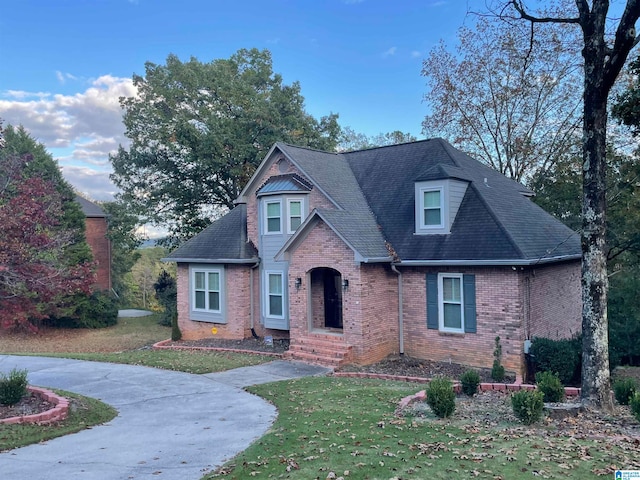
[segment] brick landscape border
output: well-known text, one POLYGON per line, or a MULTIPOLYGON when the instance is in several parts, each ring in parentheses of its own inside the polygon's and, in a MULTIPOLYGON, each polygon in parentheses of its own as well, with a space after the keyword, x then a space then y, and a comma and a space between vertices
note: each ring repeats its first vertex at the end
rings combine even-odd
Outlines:
POLYGON ((282 353, 262 351, 230 348, 212 347, 187 346, 177 345, 169 345, 172 341, 170 338, 156 343, 153 346, 154 349, 177 350, 216 351, 238 353, 281 358, 284 357, 282 353))
POLYGON ((0 419, 0 424, 17 424, 21 423, 38 424, 47 424, 63 420, 67 418, 69 410, 69 402, 66 398, 62 397, 47 389, 38 387, 28 386, 26 390, 55 405, 55 407, 46 411, 36 414, 12 417, 4 419, 0 419))

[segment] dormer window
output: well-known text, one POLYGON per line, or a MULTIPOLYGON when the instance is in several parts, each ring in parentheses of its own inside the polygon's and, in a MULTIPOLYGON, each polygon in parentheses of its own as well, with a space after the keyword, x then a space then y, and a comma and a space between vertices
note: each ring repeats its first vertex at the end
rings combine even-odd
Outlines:
POLYGON ((436 189, 426 189, 422 190, 422 203, 421 208, 423 213, 422 218, 422 223, 421 228, 443 228, 443 214, 442 209, 443 201, 441 188, 436 189))
POLYGON ((436 180, 415 181, 415 234, 422 235, 449 234, 467 188, 469 182, 445 178, 436 180))

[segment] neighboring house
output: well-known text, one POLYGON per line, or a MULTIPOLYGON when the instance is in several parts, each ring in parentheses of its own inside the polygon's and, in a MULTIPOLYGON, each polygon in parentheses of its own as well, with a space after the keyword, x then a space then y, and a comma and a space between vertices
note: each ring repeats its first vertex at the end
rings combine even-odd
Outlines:
POLYGON ((332 365, 348 362, 371 363, 397 352, 414 357, 484 367, 492 366, 495 337, 500 335, 504 367, 522 373, 524 341, 536 337, 564 338, 578 333, 581 327, 580 266, 580 237, 531 201, 532 191, 474 160, 440 138, 340 154, 322 152, 279 143, 272 147, 238 198, 236 208, 171 253, 167 260, 178 262, 178 321, 185 340, 208 337, 243 338, 256 334, 290 338, 289 357, 332 365))
POLYGON ((110 291, 112 286, 111 281, 111 247, 109 239, 107 237, 107 215, 102 208, 78 195, 76 195, 75 200, 81 207, 85 217, 85 234, 86 240, 92 252, 95 261, 97 265, 96 270, 96 282, 94 288, 97 290, 105 290, 110 291))

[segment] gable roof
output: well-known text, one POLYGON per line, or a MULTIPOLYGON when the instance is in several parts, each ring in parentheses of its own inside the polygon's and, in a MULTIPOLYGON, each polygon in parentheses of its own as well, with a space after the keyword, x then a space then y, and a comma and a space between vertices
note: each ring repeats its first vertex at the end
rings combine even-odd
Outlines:
POLYGON ((261 194, 274 193, 283 189, 298 192, 318 189, 336 208, 316 208, 284 246, 278 256, 302 241, 317 221, 322 220, 353 250, 357 261, 368 262, 393 261, 408 265, 530 265, 581 258, 580 236, 529 200, 532 191, 461 152, 441 138, 344 153, 331 153, 279 143, 274 145, 236 201, 237 207, 171 254, 167 260, 231 263, 250 263, 257 260, 258 252, 246 239, 246 199, 250 192, 261 194), (415 182, 446 180, 465 181, 468 185, 449 234, 415 234, 415 182), (261 185, 257 184, 273 163, 283 157, 295 166, 304 178, 291 174, 272 176, 261 185))
POLYGON ((86 218, 105 218, 108 216, 101 207, 94 203, 76 194, 74 201, 79 204, 86 218))
POLYGON ((246 224, 246 205, 238 205, 225 215, 213 223, 201 232, 170 253, 164 260, 177 262, 198 263, 245 263, 249 264, 258 262, 258 252, 251 242, 247 241, 246 224))

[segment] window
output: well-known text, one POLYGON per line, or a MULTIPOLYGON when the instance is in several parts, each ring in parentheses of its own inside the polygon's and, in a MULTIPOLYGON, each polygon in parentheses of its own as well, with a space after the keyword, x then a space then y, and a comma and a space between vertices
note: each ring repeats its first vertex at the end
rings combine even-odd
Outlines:
POLYGON ((267 296, 268 300, 266 308, 267 308, 266 316, 277 317, 283 317, 284 313, 283 302, 284 302, 283 291, 283 273, 267 273, 267 296))
POLYGON ((303 217, 303 204, 302 200, 288 200, 288 233, 293 234, 298 228, 301 225, 303 217))
POLYGON ((437 274, 427 274, 427 328, 432 329, 437 329, 443 332, 460 333, 476 333, 476 308, 475 275, 466 275, 455 273, 441 273, 437 274))
POLYGON ((443 227, 442 196, 442 189, 431 189, 429 190, 422 190, 421 207, 422 209, 421 228, 427 228, 434 227, 439 228, 443 227))
POLYGON ((440 330, 447 331, 451 331, 464 332, 463 292, 462 291, 462 275, 456 275, 440 274, 438 279, 440 296, 439 301, 439 315, 440 313, 439 324, 440 330))
POLYGON ((193 270, 193 310, 212 312, 221 312, 220 287, 220 271, 203 271, 193 270))
POLYGON ((265 202, 266 220, 266 225, 265 232, 274 234, 275 233, 282 233, 281 222, 281 201, 277 201, 273 202, 265 202))

